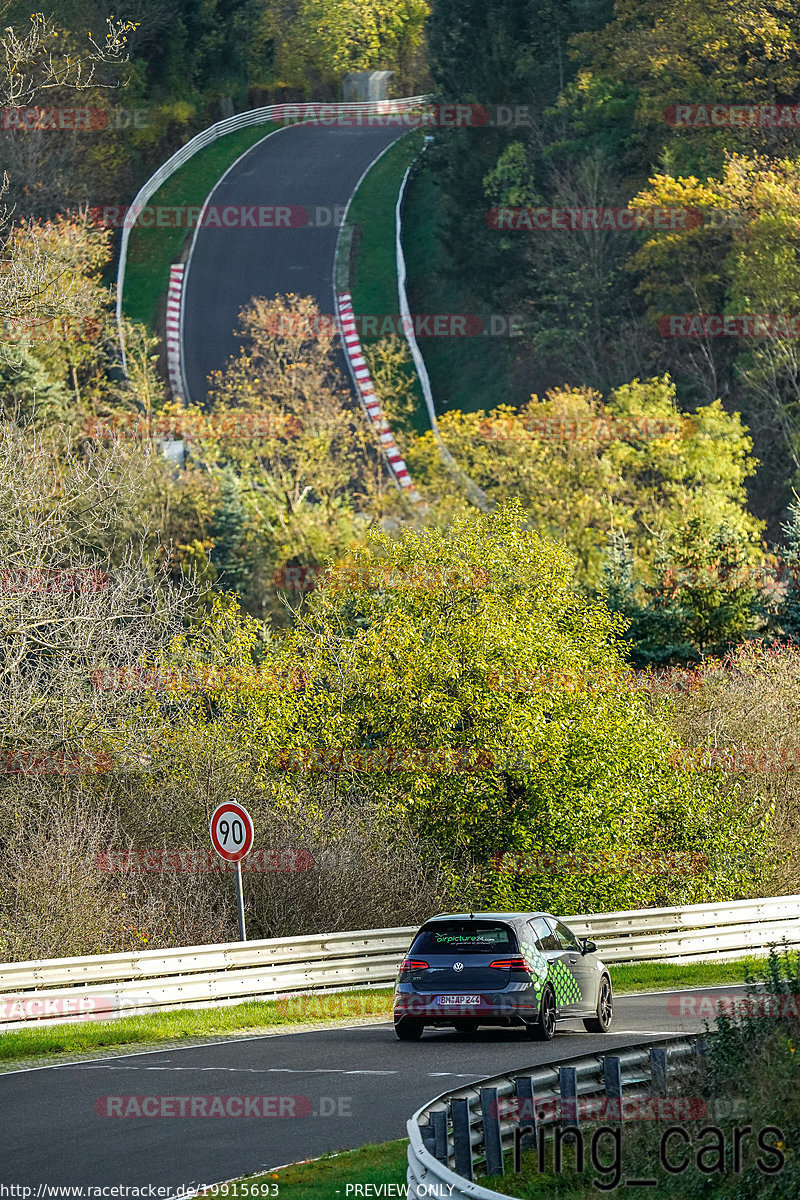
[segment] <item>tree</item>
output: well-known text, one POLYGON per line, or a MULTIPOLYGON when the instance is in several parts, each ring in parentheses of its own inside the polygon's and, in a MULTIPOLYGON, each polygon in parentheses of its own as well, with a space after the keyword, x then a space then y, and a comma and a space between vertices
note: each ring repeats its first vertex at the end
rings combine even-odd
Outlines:
POLYGON ((242 552, 246 537, 247 515, 241 497, 241 484, 231 467, 227 465, 220 474, 219 502, 209 533, 214 545, 210 560, 218 575, 221 588, 239 591, 248 580, 251 568, 242 552))
MULTIPOLYGON (((85 91, 102 83, 102 73, 109 67, 115 71, 125 60, 126 39, 134 27, 129 21, 107 18, 105 38, 98 42, 88 33, 86 49, 78 49, 70 37, 59 37, 59 29, 41 13, 34 13, 24 29, 8 26, 0 36, 0 106, 11 108, 30 105, 49 93, 85 91)), ((27 253, 21 252, 19 231, 8 231, 12 214, 6 210, 0 213, 0 320, 19 318, 35 322, 52 318, 57 312, 73 316, 68 299, 61 296, 59 263, 49 257, 47 243, 37 238, 28 242, 27 253), (47 303, 41 298, 49 293, 47 303)), ((0 180, 0 197, 9 183, 5 174, 0 180)))
MULTIPOLYGON (((398 539, 376 534, 374 552, 355 550, 345 570, 333 571, 312 595, 298 625, 268 648, 253 681, 219 696, 212 725, 224 742, 230 729, 246 762, 257 762, 277 804, 290 806, 300 787, 308 802, 331 786, 356 807, 367 800, 380 806, 388 821, 404 820, 452 861, 471 860, 483 878, 482 900, 496 903, 552 905, 562 911, 635 905, 665 896, 663 880, 600 872, 589 877, 518 876, 492 866, 494 855, 512 853, 630 854, 641 850, 709 852, 736 822, 746 844, 755 844, 737 812, 718 807, 711 778, 674 769, 669 756, 675 746, 665 725, 645 715, 642 699, 627 686, 616 637, 621 624, 604 605, 576 591, 570 554, 529 529, 521 506, 509 503, 490 513, 459 518, 447 531, 405 531, 398 539), (560 679, 600 678, 604 687, 576 689, 560 679), (289 688, 279 681, 303 680, 289 688)), ((744 875, 671 879, 668 886, 672 900, 744 887, 744 875)), ((244 633, 234 654, 238 663, 250 637, 244 633)), ((208 654, 207 639, 194 652, 208 654)))
POLYGON ((153 560, 151 536, 140 508, 140 494, 148 489, 148 459, 139 453, 131 453, 119 442, 76 453, 65 434, 61 447, 48 446, 33 426, 22 430, 8 420, 0 423, 0 560, 3 564, 0 591, 3 647, 0 679, 5 717, 2 744, 3 754, 89 756, 105 748, 105 737, 118 734, 137 706, 127 691, 104 687, 105 672, 125 672, 162 647, 168 646, 191 607, 190 592, 168 586, 153 560))
MULTIPOLYGON (((518 410, 503 406, 485 415, 449 412, 438 418, 442 437, 461 469, 495 501, 519 497, 533 524, 541 533, 564 542, 578 559, 581 581, 597 584, 608 536, 618 531, 630 539, 640 579, 653 559, 659 536, 670 546, 693 517, 708 513, 715 525, 735 528, 751 562, 759 560, 761 525, 747 510, 746 482, 753 475, 752 443, 738 416, 725 413, 718 401, 700 408, 691 417, 679 411, 675 384, 669 378, 636 380, 613 391, 603 404, 599 395, 587 389, 555 389, 518 410)), ((445 473, 432 436, 428 433, 408 447, 409 468, 429 496, 439 495, 442 520, 456 501, 452 480, 445 473)))
MULTIPOLYGON (((775 104, 795 95, 800 81, 800 55, 797 50, 800 25, 796 6, 789 0, 741 5, 735 0, 720 0, 711 7, 700 0, 617 0, 612 21, 600 31, 581 33, 572 38, 573 52, 596 71, 636 87, 639 97, 637 117, 641 123, 663 124, 665 107, 674 104, 690 104, 703 96, 712 103, 749 104, 775 104)), ((731 130, 724 131, 730 145, 731 130)))
POLYGON ((287 20, 286 4, 270 3, 266 12, 275 47, 275 65, 281 77, 307 85, 311 79, 336 80, 347 72, 387 69, 404 76, 407 72, 414 52, 422 43, 424 26, 430 10, 427 0, 403 0, 399 3, 391 3, 386 0, 338 0, 333 4, 325 4, 320 0, 298 0, 287 20))
POLYGON ((779 580, 783 586, 782 594, 773 619, 773 627, 783 636, 795 642, 800 642, 800 501, 796 496, 789 508, 789 520, 782 526, 786 543, 780 554, 781 569, 779 573, 779 580))
POLYGON ((591 4, 572 0, 436 0, 429 24, 428 41, 432 73, 438 97, 446 102, 471 103, 486 110, 488 121, 478 127, 434 131, 435 141, 425 158, 441 192, 440 227, 450 269, 467 295, 488 307, 508 300, 524 283, 516 244, 511 249, 495 231, 487 228, 486 217, 498 180, 520 156, 526 159, 533 181, 521 183, 520 192, 541 192, 540 157, 536 152, 535 131, 544 108, 554 102, 574 71, 568 55, 568 37, 578 29, 597 28, 610 14, 609 0, 591 4), (495 112, 497 105, 527 108, 528 122, 509 124, 495 112))
POLYGON ((359 415, 348 408, 344 382, 333 354, 333 331, 311 299, 291 296, 255 299, 242 314, 240 336, 244 339, 241 354, 215 377, 208 420, 193 444, 193 457, 215 473, 231 468, 238 480, 237 560, 248 563, 249 580, 239 577, 247 609, 255 613, 281 613, 272 574, 286 565, 317 567, 330 555, 341 558, 362 541, 367 525, 387 513, 406 514, 405 503, 385 477, 375 436, 359 415))
POLYGON ((605 575, 609 607, 625 616, 629 623, 626 634, 634 667, 659 667, 723 656, 732 647, 757 633, 763 613, 762 588, 745 540, 729 527, 714 524, 708 517, 694 517, 669 540, 659 536, 656 553, 644 578, 633 581, 630 558, 620 555, 618 546, 612 543, 605 575))
POLYGON ((708 397, 730 391, 735 380, 742 393, 752 425, 766 424, 773 432, 759 441, 767 444, 777 431, 796 470, 800 465, 800 362, 791 328, 770 327, 763 317, 790 319, 800 306, 800 271, 797 266, 800 169, 794 159, 768 159, 762 156, 727 155, 720 178, 698 179, 656 175, 635 199, 634 206, 694 207, 703 211, 703 223, 699 227, 650 236, 632 258, 629 266, 640 274, 639 291, 647 297, 653 324, 659 316, 669 349, 664 356, 677 370, 701 380, 708 397), (750 334, 740 320, 739 336, 719 337, 704 323, 703 316, 726 313, 737 318, 750 313, 763 320, 750 334), (688 337, 675 337, 666 314, 698 314, 688 337))

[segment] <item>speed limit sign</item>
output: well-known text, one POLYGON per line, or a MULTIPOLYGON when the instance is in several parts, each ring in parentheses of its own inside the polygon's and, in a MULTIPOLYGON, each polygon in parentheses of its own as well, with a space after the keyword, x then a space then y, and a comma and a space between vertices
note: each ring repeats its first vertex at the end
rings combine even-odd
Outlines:
POLYGON ((210 834, 213 847, 217 854, 228 862, 237 863, 249 853, 253 842, 253 822, 246 810, 236 802, 226 802, 217 807, 210 820, 210 834))
POLYGON ((252 820, 248 812, 236 802, 226 802, 217 807, 210 819, 210 834, 213 847, 217 854, 226 861, 235 864, 237 901, 240 940, 246 941, 245 917, 241 869, 241 861, 249 852, 252 846, 254 833, 252 820))

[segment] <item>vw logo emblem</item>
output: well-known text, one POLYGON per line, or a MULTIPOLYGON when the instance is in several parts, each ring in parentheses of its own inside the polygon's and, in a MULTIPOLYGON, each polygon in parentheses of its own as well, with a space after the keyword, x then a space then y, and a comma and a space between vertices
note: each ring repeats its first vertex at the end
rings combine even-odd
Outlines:
POLYGON ((462 970, 463 970, 463 963, 459 961, 458 961, 454 963, 454 970, 458 972, 462 970))

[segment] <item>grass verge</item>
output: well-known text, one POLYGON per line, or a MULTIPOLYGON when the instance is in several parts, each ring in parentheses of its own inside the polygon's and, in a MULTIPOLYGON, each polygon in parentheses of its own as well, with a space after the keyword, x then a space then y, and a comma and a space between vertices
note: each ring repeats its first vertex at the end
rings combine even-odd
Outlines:
MULTIPOLYGON (((518 405, 529 398, 527 390, 513 389, 510 380, 514 358, 511 347, 517 344, 499 336, 481 335, 455 338, 428 337, 420 339, 420 346, 430 378, 437 414, 454 409, 466 412, 487 410, 502 404, 518 405)), ((431 169, 424 164, 409 183, 403 221, 403 247, 407 265, 409 302, 412 313, 431 314, 468 314, 474 310, 475 304, 458 282, 447 275, 448 256, 437 214, 441 205, 441 197, 431 169)))
MULTIPOLYGON (((91 1021, 38 1028, 31 1027, 0 1035, 0 1063, 15 1063, 38 1058, 85 1054, 117 1047, 156 1047, 160 1044, 286 1030, 327 1021, 342 1022, 371 1017, 391 1017, 392 990, 388 988, 321 995, 305 995, 277 1001, 251 1001, 220 1009, 194 1009, 121 1018, 111 1021, 91 1021)), ((767 959, 753 958, 723 962, 675 964, 671 963, 618 964, 611 967, 613 985, 617 994, 663 989, 743 983, 746 974, 763 969, 767 959)))
MULTIPOLYGON (((422 142, 420 133, 412 133, 398 139, 371 169, 362 181, 354 196, 348 212, 347 225, 353 234, 353 247, 349 285, 354 311, 357 317, 394 317, 392 328, 396 328, 399 309, 396 251, 396 204, 403 178, 408 167, 419 152, 422 142)), ((410 359, 400 368, 411 384, 415 399, 413 425, 419 433, 425 432, 429 426, 424 400, 416 372, 410 359)), ((360 334, 362 346, 368 348, 378 342, 379 338, 360 334)), ((342 241, 343 249, 350 244, 346 236, 342 241)))
MULTIPOLYGON (((136 225, 131 231, 126 268, 123 302, 124 313, 132 320, 147 325, 152 331, 156 327, 158 304, 168 287, 170 265, 179 259, 185 239, 192 233, 185 228, 148 228, 136 225)), ((226 135, 198 152, 160 187, 150 201, 150 207, 200 206, 221 176, 239 156, 280 126, 269 123, 239 130, 226 135)))
POLYGON ((407 1165, 407 1140, 399 1140, 381 1144, 365 1146, 357 1150, 324 1156, 317 1160, 286 1167, 280 1170, 242 1180, 230 1185, 227 1196, 251 1200, 255 1197, 279 1196, 281 1200, 345 1200, 348 1184, 361 1186, 358 1196, 399 1196, 398 1186, 405 1188, 407 1165), (390 1191, 385 1185, 396 1185, 390 1191))

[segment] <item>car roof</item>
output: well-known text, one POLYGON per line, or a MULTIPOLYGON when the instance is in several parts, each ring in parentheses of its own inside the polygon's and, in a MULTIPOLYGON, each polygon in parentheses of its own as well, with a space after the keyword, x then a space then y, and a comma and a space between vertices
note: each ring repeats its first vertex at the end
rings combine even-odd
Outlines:
POLYGON ((503 912, 491 911, 493 912, 453 913, 438 914, 422 924, 427 925, 441 921, 478 919, 483 920, 500 920, 504 921, 527 920, 533 917, 540 917, 549 916, 555 920, 550 914, 538 911, 529 911, 503 912))

